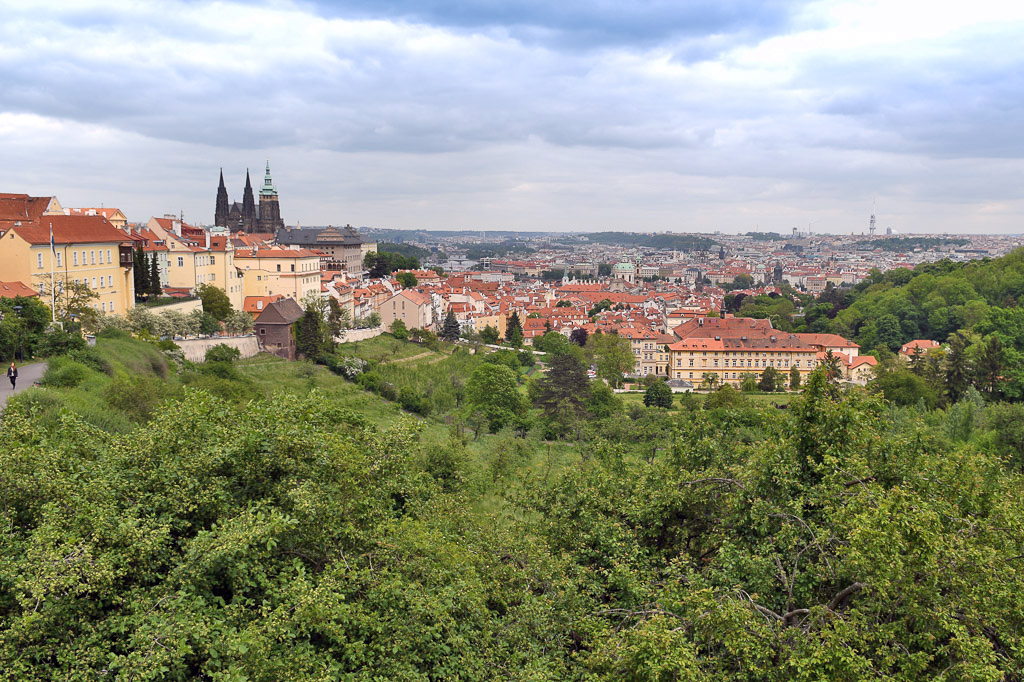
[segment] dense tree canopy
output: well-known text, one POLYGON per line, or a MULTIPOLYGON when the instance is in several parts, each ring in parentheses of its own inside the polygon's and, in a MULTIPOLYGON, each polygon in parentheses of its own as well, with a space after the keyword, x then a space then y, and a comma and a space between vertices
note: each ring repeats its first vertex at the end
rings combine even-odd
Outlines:
MULTIPOLYGON (((594 383, 576 439, 552 442, 522 426, 470 442, 457 423, 403 416, 376 397, 308 365, 263 359, 215 368, 177 364, 155 344, 106 331, 95 347, 53 363, 40 389, 13 397, 0 422, 0 671, 15 680, 132 679, 304 680, 315 679, 861 680, 1014 680, 1024 668, 1024 475, 1024 413, 1017 404, 989 404, 973 387, 945 408, 900 407, 860 389, 844 389, 817 370, 785 410, 760 406, 730 386, 671 410, 619 405, 603 382, 594 383), (265 395, 254 387, 265 370, 292 383, 265 395)), ((457 417, 469 410, 528 414, 517 375, 509 366, 460 351, 419 369, 436 393, 457 384, 456 367, 473 367, 457 417)), ((567 377, 565 399, 582 392, 585 374, 569 354, 555 358, 567 377)), ((378 382, 416 373, 385 361, 372 371, 378 382)), ((369 342, 415 353, 422 349, 384 335, 369 342)))

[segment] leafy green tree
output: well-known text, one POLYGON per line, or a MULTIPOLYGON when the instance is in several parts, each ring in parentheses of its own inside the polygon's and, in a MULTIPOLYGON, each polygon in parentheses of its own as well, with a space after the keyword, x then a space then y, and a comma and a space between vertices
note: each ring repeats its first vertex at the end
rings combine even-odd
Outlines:
POLYGON ((766 367, 762 373, 758 383, 758 387, 761 391, 769 393, 774 392, 777 388, 781 380, 780 374, 774 367, 766 367))
POLYGON ((589 381, 590 396, 586 403, 587 414, 596 419, 605 419, 621 413, 623 409, 623 402, 613 391, 609 386, 602 381, 589 381))
POLYGON ((232 334, 243 334, 249 332, 253 329, 253 319, 251 314, 243 311, 232 311, 224 321, 225 329, 232 334))
POLYGON ((604 379, 614 387, 619 387, 622 383, 624 374, 633 371, 635 364, 635 359, 629 341, 615 334, 595 334, 588 337, 586 350, 596 366, 598 376, 604 379))
POLYGON ((747 399, 741 392, 737 390, 730 384, 724 383, 718 388, 709 392, 704 401, 704 408, 708 410, 723 408, 732 408, 744 406, 747 399))
POLYGON ((474 370, 466 385, 466 404, 472 410, 478 410, 486 421, 490 431, 494 433, 524 417, 526 413, 525 397, 518 388, 517 374, 504 365, 487 363, 481 365, 474 370))
POLYGON ((882 395, 889 401, 897 405, 905 406, 916 405, 920 402, 928 409, 933 409, 939 402, 939 392, 924 378, 917 375, 906 369, 897 367, 890 370, 883 369, 878 372, 876 378, 869 383, 869 390, 882 395))
POLYGON ((364 258, 364 266, 369 272, 369 278, 378 279, 386 277, 397 270, 415 270, 420 268, 418 258, 411 256, 404 256, 400 254, 386 251, 367 253, 364 258))
POLYGON ((539 337, 535 337, 533 341, 533 347, 552 356, 562 355, 570 353, 575 346, 564 334, 552 330, 539 337))
POLYGON ((971 385, 971 378, 974 372, 968 361, 967 352, 969 342, 962 332, 955 332, 949 336, 948 341, 949 350, 945 357, 944 376, 945 390, 949 403, 957 403, 971 385))
POLYGON ((221 325, 215 316, 209 313, 203 312, 200 317, 199 322, 198 333, 202 335, 208 336, 216 334, 221 331, 221 325))
POLYGON ((673 397, 671 389, 665 381, 660 380, 653 383, 646 389, 643 402, 646 407, 656 407, 668 409, 672 407, 673 397))
POLYGON ((746 373, 741 383, 741 392, 748 393, 759 391, 758 384, 758 379, 754 373, 746 373))
POLYGON ((976 358, 973 364, 975 373, 974 382, 981 392, 990 399, 997 399, 1000 395, 1000 389, 1005 363, 1002 346, 998 338, 993 335, 980 344, 976 352, 976 358))
POLYGON ((341 335, 343 331, 349 327, 351 323, 351 314, 349 310, 341 306, 337 299, 331 296, 328 300, 329 309, 328 314, 328 323, 331 336, 336 339, 341 335))
POLYGON ((498 343, 499 339, 499 332, 493 325, 486 325, 480 332, 481 341, 486 344, 494 345, 498 343))
POLYGON ((714 390, 719 383, 719 378, 716 372, 705 372, 702 377, 701 384, 701 388, 708 390, 714 390))
POLYGON ((203 283, 195 287, 195 294, 202 300, 203 311, 212 315, 219 321, 226 319, 233 309, 227 294, 221 289, 212 285, 203 283))
POLYGON ((517 311, 514 311, 510 317, 507 323, 505 338, 506 343, 516 348, 521 347, 524 336, 523 328, 517 311))
POLYGON ((449 308, 442 327, 440 338, 446 341, 453 342, 458 340, 461 332, 461 328, 452 309, 449 308))
POLYGON ((399 319, 395 319, 389 327, 389 331, 393 337, 399 340, 407 340, 409 337, 409 332, 403 320, 399 319))
POLYGON ((801 383, 801 377, 799 369, 795 366, 790 369, 789 375, 789 388, 794 391, 799 390, 801 383))
POLYGON ((418 281, 414 274, 410 272, 400 272, 395 275, 396 280, 405 288, 412 288, 418 285, 418 281))

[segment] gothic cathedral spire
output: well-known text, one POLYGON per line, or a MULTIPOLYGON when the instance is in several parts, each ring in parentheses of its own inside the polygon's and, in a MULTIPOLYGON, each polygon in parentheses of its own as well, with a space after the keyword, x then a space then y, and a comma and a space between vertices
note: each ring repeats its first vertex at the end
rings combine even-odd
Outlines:
POLYGON ((246 182, 243 194, 242 211, 242 229, 247 232, 255 232, 259 217, 256 208, 253 190, 248 169, 246 175, 246 182))
POLYGON ((223 176, 223 169, 220 170, 220 180, 217 195, 215 211, 215 216, 214 225, 227 228, 229 212, 228 196, 223 176))

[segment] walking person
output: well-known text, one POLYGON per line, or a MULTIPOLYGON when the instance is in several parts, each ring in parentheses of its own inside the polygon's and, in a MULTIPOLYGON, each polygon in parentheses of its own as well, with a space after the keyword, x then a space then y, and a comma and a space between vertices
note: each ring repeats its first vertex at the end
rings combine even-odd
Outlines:
POLYGON ((12 392, 16 387, 16 382, 18 375, 18 370, 16 366, 14 361, 12 361, 10 366, 7 371, 7 375, 10 380, 12 388, 12 392))

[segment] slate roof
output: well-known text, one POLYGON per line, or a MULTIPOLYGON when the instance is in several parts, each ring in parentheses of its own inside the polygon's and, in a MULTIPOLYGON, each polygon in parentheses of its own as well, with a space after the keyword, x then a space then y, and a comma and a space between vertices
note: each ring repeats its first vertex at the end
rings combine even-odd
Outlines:
POLYGON ((347 227, 307 228, 287 228, 278 231, 276 238, 278 243, 288 245, 314 246, 323 245, 338 245, 355 246, 364 243, 362 236, 353 228, 347 227))
POLYGON ((256 319, 254 324, 270 324, 272 325, 291 324, 298 320, 303 314, 303 310, 295 300, 291 298, 287 298, 273 302, 266 306, 263 311, 256 319))

